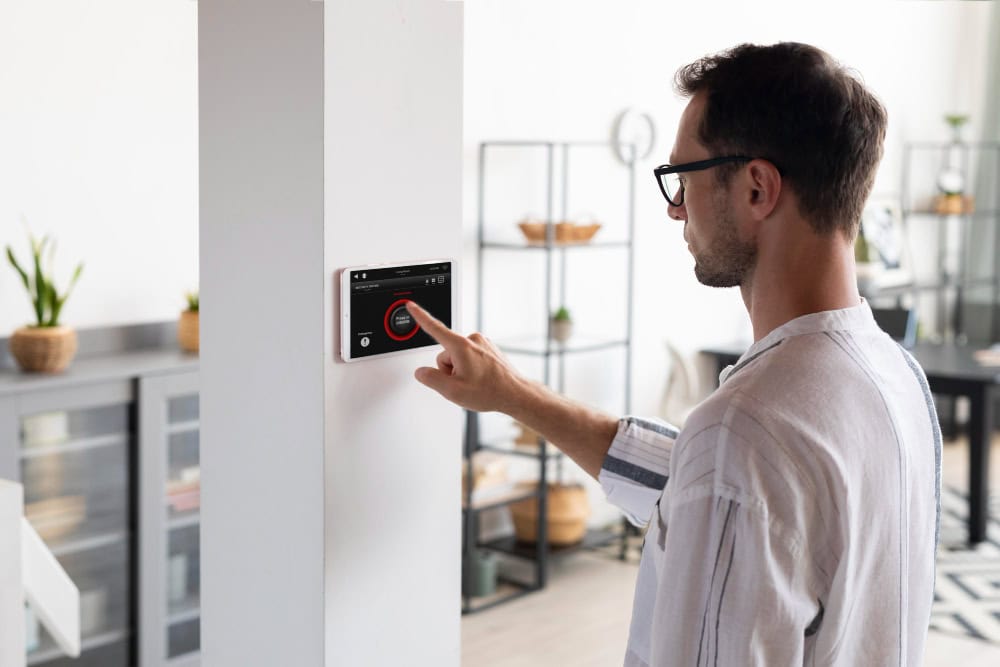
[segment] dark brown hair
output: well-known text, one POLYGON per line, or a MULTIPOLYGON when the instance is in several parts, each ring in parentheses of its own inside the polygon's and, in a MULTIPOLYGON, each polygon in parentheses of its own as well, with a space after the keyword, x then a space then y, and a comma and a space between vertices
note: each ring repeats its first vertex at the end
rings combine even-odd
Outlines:
MULTIPOLYGON (((700 141, 715 155, 743 155, 768 159, 774 163, 798 197, 800 212, 820 234, 840 230, 853 240, 882 155, 887 119, 885 108, 857 77, 821 49, 805 44, 788 42, 765 46, 745 44, 700 59, 680 69, 675 76, 675 89, 686 98, 704 91, 707 101, 698 132, 700 141)), ((740 165, 736 164, 717 170, 723 185, 740 165)))

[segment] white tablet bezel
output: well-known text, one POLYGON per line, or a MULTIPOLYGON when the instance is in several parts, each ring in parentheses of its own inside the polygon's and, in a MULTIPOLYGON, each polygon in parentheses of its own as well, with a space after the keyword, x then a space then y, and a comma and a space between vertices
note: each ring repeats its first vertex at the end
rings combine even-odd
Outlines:
POLYGON ((340 355, 342 360, 348 363, 377 359, 430 350, 435 346, 423 346, 411 349, 374 354, 356 358, 350 357, 351 323, 350 300, 350 274, 356 271, 361 271, 387 269, 410 266, 420 266, 448 262, 451 266, 450 295, 452 328, 457 324, 457 303, 456 284, 457 264, 454 259, 444 258, 437 259, 381 264, 360 265, 343 268, 340 273, 340 355))

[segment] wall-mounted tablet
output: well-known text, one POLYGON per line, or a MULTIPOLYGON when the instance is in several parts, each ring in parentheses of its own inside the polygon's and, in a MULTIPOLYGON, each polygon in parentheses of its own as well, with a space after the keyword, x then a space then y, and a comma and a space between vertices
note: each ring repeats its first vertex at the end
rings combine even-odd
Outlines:
POLYGON ((373 265, 344 268, 341 274, 341 355, 345 362, 392 355, 437 344, 435 340, 420 328, 405 307, 406 300, 413 300, 450 328, 455 298, 453 275, 453 262, 449 260, 430 260, 413 263, 373 265))

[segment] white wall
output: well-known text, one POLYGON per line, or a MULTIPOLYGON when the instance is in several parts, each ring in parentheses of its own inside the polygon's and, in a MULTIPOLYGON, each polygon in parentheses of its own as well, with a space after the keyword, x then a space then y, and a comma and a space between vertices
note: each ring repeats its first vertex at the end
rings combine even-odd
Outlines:
MULTIPOLYGON (((688 355, 711 343, 725 343, 751 333, 738 291, 713 289, 698 285, 692 274, 693 263, 681 239, 681 226, 667 218, 664 204, 650 171, 667 160, 684 101, 674 96, 671 83, 676 68, 701 56, 743 42, 801 41, 816 44, 859 72, 888 108, 890 120, 885 157, 874 191, 898 194, 902 143, 907 140, 944 140, 950 135, 941 115, 956 110, 973 114, 967 138, 981 135, 986 87, 988 30, 995 3, 914 2, 822 3, 668 3, 652 0, 617 2, 486 0, 466 4, 465 161, 465 254, 467 271, 475 262, 477 143, 489 139, 604 139, 617 112, 630 105, 652 113, 661 135, 655 154, 639 165, 636 199, 636 245, 635 342, 632 412, 654 415, 663 389, 667 338, 688 355)), ((497 268, 486 276, 484 334, 537 329, 545 314, 540 295, 543 275, 536 260, 505 259, 523 281, 518 284, 519 307, 511 307, 510 283, 497 268)), ((592 330, 617 317, 622 284, 609 279, 606 289, 592 279, 613 262, 607 253, 592 264, 582 252, 570 272, 580 287, 568 306, 580 316, 582 328, 592 330)), ((617 414, 622 413, 622 354, 580 356, 570 394, 617 414)), ((511 157, 506 163, 505 177, 514 178, 518 169, 529 172, 515 183, 526 195, 510 202, 492 198, 493 223, 507 232, 524 213, 543 214, 538 165, 511 157)), ((622 191, 619 185, 601 175, 574 182, 578 200, 569 206, 570 216, 599 206, 610 226, 618 224, 611 202, 622 191)), ((465 291, 467 331, 475 327, 475 285, 469 279, 465 291)), ((513 361, 540 378, 540 367, 512 356, 513 361)), ((595 522, 615 516, 604 508, 598 508, 595 522)))
POLYGON ((330 308, 339 297, 331 278, 338 268, 354 265, 461 256, 462 3, 409 0, 374 2, 326 2, 325 324, 326 378, 326 637, 328 665, 458 665, 460 594, 460 468, 463 418, 461 410, 413 379, 417 366, 434 365, 439 346, 400 356, 346 364, 336 360, 338 309, 330 308))
MULTIPOLYGON (((63 309, 63 323, 84 327, 175 319, 185 305, 184 292, 198 286, 197 93, 196 3, 188 0, 89 0, 83 3, 72 0, 3 0, 0 17, 0 250, 9 243, 24 262, 29 251, 22 215, 36 235, 51 234, 59 241, 56 259, 57 284, 64 287, 79 260, 87 264, 76 290, 63 309)), ((32 320, 32 308, 18 278, 3 256, 0 268, 0 338, 32 320)))

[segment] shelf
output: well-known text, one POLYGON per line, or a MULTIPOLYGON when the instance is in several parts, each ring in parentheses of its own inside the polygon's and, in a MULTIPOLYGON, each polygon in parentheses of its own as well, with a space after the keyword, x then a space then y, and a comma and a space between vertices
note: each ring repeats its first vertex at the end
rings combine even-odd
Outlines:
POLYGON ((111 533, 101 534, 74 540, 48 547, 52 554, 58 558, 68 555, 96 549, 126 541, 128 537, 128 533, 124 532, 115 532, 111 533))
POLYGON ((544 147, 548 146, 559 147, 583 147, 610 148, 612 144, 610 141, 599 141, 595 140, 585 141, 557 141, 535 140, 493 140, 481 142, 484 147, 544 147))
MULTIPOLYGON (((81 640, 81 654, 90 650, 122 641, 128 637, 129 633, 124 630, 103 633, 86 639, 81 640)), ((54 647, 29 653, 27 656, 27 665, 35 665, 59 658, 65 655, 59 648, 54 647)))
MULTIPOLYGON (((531 491, 526 491, 522 488, 516 488, 504 493, 488 499, 473 502, 473 511, 478 512, 498 507, 508 505, 520 501, 539 497, 539 491, 534 483, 531 491)), ((464 496, 463 494, 462 505, 463 511, 467 510, 464 496)))
POLYGON ((201 667, 201 656, 199 650, 195 650, 189 653, 186 653, 173 657, 167 659, 166 663, 167 667, 201 667))
POLYGON ((909 148, 925 150, 939 150, 957 146, 967 149, 979 149, 977 150, 996 148, 1000 148, 1000 142, 994 141, 969 141, 963 140, 958 142, 952 141, 918 141, 906 142, 905 146, 909 148))
POLYGON ((536 356, 546 356, 589 352, 628 346, 628 340, 621 339, 597 338, 576 335, 566 343, 562 344, 555 341, 548 341, 542 336, 535 336, 511 339, 496 342, 497 346, 506 353, 536 356))
POLYGON ((126 446, 132 436, 127 433, 122 433, 71 440, 61 444, 32 446, 19 449, 19 458, 25 460, 54 455, 58 455, 89 450, 96 448, 115 446, 126 446))
POLYGON ((163 373, 174 373, 199 370, 199 357, 195 354, 188 354, 172 348, 155 348, 129 351, 120 353, 78 358, 63 372, 58 374, 26 373, 11 369, 0 370, 0 396, 16 395, 34 391, 51 391, 72 387, 88 387, 101 383, 163 373))
POLYGON ((200 510, 191 510, 191 511, 168 517, 167 522, 167 529, 171 531, 182 528, 198 525, 200 522, 200 510))
POLYGON ((178 422, 167 425, 167 434, 171 435, 180 433, 195 432, 199 430, 200 424, 200 420, 190 420, 188 421, 178 422))
MULTIPOLYGON (((583 540, 577 544, 566 546, 549 545, 549 557, 558 557, 570 554, 583 549, 592 549, 606 545, 622 538, 618 534, 605 530, 588 530, 583 540)), ((480 548, 488 549, 516 557, 529 560, 537 560, 536 544, 519 542, 514 535, 485 542, 479 544, 480 548)))
POLYGON ((923 292, 974 287, 991 286, 1000 282, 1000 278, 995 279, 990 276, 977 278, 929 283, 918 283, 906 285, 890 286, 880 288, 876 287, 873 292, 872 297, 901 295, 916 292, 923 292))
MULTIPOLYGON (((539 448, 535 446, 533 451, 530 449, 522 447, 505 447, 488 444, 479 444, 478 450, 489 451, 502 454, 535 459, 539 458, 540 454, 539 448)), ((551 459, 556 459, 565 455, 553 445, 549 443, 546 454, 546 458, 551 459)))
POLYGON ((1000 216, 1000 210, 988 209, 976 210, 958 213, 947 213, 924 209, 905 210, 903 214, 907 216, 928 217, 959 217, 1000 216))
POLYGON ((189 597, 178 603, 171 603, 168 610, 167 625, 174 625, 200 618, 201 613, 200 608, 200 596, 195 595, 189 597))
POLYGON ((628 248, 631 244, 626 241, 617 241, 595 242, 590 241, 586 242, 557 242, 550 246, 544 243, 514 243, 484 242, 481 246, 485 249, 518 250, 527 250, 532 251, 556 249, 599 248, 628 248))

